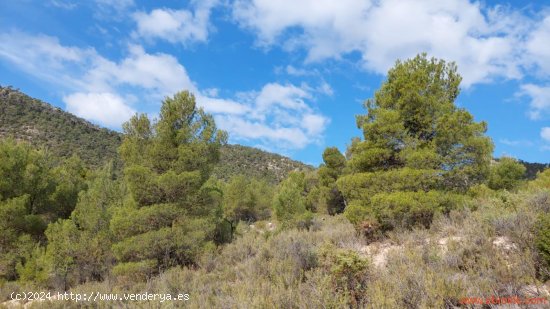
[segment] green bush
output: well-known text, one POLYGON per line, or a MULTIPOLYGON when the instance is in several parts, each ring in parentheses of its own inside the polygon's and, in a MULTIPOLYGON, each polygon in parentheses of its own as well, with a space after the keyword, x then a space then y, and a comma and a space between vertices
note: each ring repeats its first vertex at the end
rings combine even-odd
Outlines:
POLYGON ((488 180, 488 187, 494 190, 502 190, 500 189, 510 190, 514 189, 520 184, 521 180, 525 177, 526 167, 513 158, 503 157, 495 164, 491 166, 489 175, 488 180))
POLYGON ((548 278, 550 277, 550 213, 545 213, 539 215, 536 225, 536 234, 535 241, 536 247, 540 256, 541 263, 540 268, 540 272, 543 277, 548 278))
POLYGON ((453 209, 458 209, 464 205, 465 199, 462 195, 442 192, 438 191, 421 192, 411 192, 398 191, 389 193, 378 193, 373 196, 365 203, 355 201, 350 204, 346 210, 346 217, 353 223, 358 224, 368 222, 378 225, 384 232, 395 228, 411 228, 415 226, 429 227, 435 214, 440 213, 448 213, 453 209))
POLYGON ((325 246, 321 251, 321 256, 323 260, 324 267, 327 268, 331 278, 334 291, 349 296, 349 301, 348 305, 353 308, 359 308, 364 307, 367 303, 367 296, 366 292, 369 278, 369 271, 370 269, 368 260, 359 256, 357 252, 349 250, 333 248, 335 246, 325 246))

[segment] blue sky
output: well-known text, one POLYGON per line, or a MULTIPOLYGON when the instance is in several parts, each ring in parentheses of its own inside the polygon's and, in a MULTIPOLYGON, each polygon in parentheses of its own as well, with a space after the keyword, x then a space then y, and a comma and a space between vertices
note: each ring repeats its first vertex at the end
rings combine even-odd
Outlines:
POLYGON ((462 92, 456 104, 468 109, 477 119, 488 121, 489 133, 495 144, 495 156, 507 155, 533 162, 550 162, 550 1, 473 2, 468 0, 337 0, 220 0, 186 1, 91 0, 83 1, 55 0, 0 1, 0 85, 14 87, 100 125, 119 130, 121 124, 137 111, 156 117, 162 98, 185 88, 196 94, 198 104, 214 115, 219 127, 230 132, 230 142, 258 147, 316 165, 320 163, 323 148, 334 145, 344 151, 352 137, 361 135, 355 124, 355 115, 363 113, 362 102, 373 95, 383 81, 387 70, 399 59, 407 59, 421 52, 457 63, 463 77, 462 92))

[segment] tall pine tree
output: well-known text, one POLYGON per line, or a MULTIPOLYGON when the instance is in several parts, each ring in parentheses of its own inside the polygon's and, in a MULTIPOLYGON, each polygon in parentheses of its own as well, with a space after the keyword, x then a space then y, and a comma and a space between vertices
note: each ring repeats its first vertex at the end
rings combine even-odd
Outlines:
POLYGON ((123 127, 126 134, 120 149, 120 154, 125 165, 124 172, 129 194, 123 206, 114 215, 110 226, 117 241, 113 246, 113 251, 118 263, 113 270, 116 274, 133 276, 138 274, 143 277, 174 265, 192 264, 203 246, 214 237, 215 228, 221 217, 221 206, 216 201, 209 186, 205 185, 215 164, 219 159, 219 148, 226 142, 227 136, 225 132, 217 130, 213 117, 196 106, 194 96, 188 92, 181 92, 164 100, 161 108, 160 119, 152 124, 146 115, 135 115, 123 127))
POLYGON ((338 187, 343 193, 348 203, 345 213, 352 222, 359 223, 366 221, 381 225, 384 230, 399 226, 409 226, 417 224, 429 225, 435 212, 448 210, 460 203, 460 195, 473 185, 482 182, 487 176, 493 147, 490 139, 485 136, 486 124, 475 122, 471 114, 455 105, 461 80, 455 64, 436 59, 429 59, 423 54, 404 62, 397 62, 394 68, 390 69, 386 80, 373 97, 364 103, 368 114, 357 116, 357 125, 363 132, 363 139, 354 139, 348 151, 347 174, 338 180, 338 187))

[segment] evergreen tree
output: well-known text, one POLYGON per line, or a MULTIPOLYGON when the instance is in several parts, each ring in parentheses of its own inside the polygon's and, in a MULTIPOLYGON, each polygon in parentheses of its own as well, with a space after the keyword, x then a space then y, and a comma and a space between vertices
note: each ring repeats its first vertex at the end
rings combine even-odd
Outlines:
POLYGON ((213 167, 219 159, 219 147, 226 143, 227 136, 225 132, 217 130, 212 116, 197 108, 194 96, 188 92, 181 92, 163 101, 159 120, 152 124, 146 115, 135 115, 123 127, 126 134, 120 149, 121 156, 125 165, 124 172, 129 195, 121 209, 114 214, 111 226, 116 242, 113 246, 113 252, 118 262, 114 270, 119 275, 131 275, 137 272, 150 273, 175 265, 183 265, 193 263, 204 244, 213 239, 216 226, 219 222, 221 213, 210 186, 206 185, 213 167))
POLYGON ((243 175, 239 175, 230 179, 229 183, 225 186, 223 194, 223 205, 224 217, 230 226, 231 232, 230 238, 231 238, 239 221, 251 222, 268 218, 270 214, 270 209, 273 193, 269 184, 263 180, 249 179, 243 175))
POLYGON ((312 217, 312 212, 307 207, 307 200, 306 198, 308 193, 306 183, 306 176, 304 172, 291 172, 287 178, 280 184, 276 193, 273 199, 273 207, 275 216, 283 228, 299 227, 300 228, 310 228, 312 217))
POLYGON ((462 200, 458 194, 465 192, 470 186, 483 182, 488 174, 493 142, 485 136, 486 124, 474 122, 471 114, 455 105, 461 79, 455 64, 431 58, 423 54, 404 62, 398 61, 394 68, 390 69, 386 80, 373 98, 366 101, 367 114, 357 116, 357 125, 363 132, 363 139, 354 139, 348 151, 349 159, 347 166, 348 174, 338 179, 338 186, 347 200, 346 216, 353 222, 372 221, 387 229, 400 225, 410 226, 418 223, 428 226, 435 211, 447 211, 462 200))
POLYGON ((49 225, 45 232, 47 240, 47 247, 36 246, 33 250, 28 252, 17 266, 17 272, 21 281, 29 281, 46 285, 47 284, 60 289, 66 289, 70 286, 92 280, 100 280, 105 278, 112 264, 113 257, 110 251, 111 239, 109 231, 109 222, 113 207, 119 205, 122 200, 123 191, 120 183, 114 180, 112 165, 109 165, 88 176, 87 191, 81 191, 78 197, 78 202, 69 219, 63 219, 49 225))
POLYGON ((525 177, 526 167, 515 159, 507 157, 503 157, 491 167, 488 179, 488 187, 494 190, 498 190, 502 189, 511 190, 515 188, 520 184, 521 180, 525 177))
POLYGON ((24 143, 17 143, 12 140, 0 141, 0 279, 12 280, 17 278, 17 268, 24 267, 29 258, 38 252, 37 245, 44 242, 46 238, 44 234, 48 224, 60 218, 67 218, 75 207, 77 194, 85 188, 85 180, 86 172, 78 158, 74 157, 63 162, 55 168, 55 163, 43 150, 36 150, 24 143))
POLYGON ((324 164, 321 165, 318 171, 319 183, 319 196, 321 208, 325 209, 327 213, 332 215, 343 212, 345 205, 345 201, 341 193, 336 184, 337 179, 341 176, 346 165, 346 161, 345 158, 336 147, 328 147, 323 153, 323 158, 324 164))

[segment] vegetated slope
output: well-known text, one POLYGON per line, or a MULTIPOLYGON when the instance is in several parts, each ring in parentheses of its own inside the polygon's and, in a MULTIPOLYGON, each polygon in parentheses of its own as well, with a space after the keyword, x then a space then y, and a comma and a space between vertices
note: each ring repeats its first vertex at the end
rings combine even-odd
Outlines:
POLYGON ((261 179, 265 179, 270 182, 275 183, 282 181, 291 171, 298 170, 312 170, 313 167, 277 154, 271 153, 255 148, 239 145, 227 145, 221 149, 221 157, 220 162, 214 170, 214 175, 218 178, 226 180, 237 174, 242 174, 248 177, 261 179))
POLYGON ((527 179, 535 179, 538 172, 540 172, 550 167, 549 163, 544 164, 542 163, 532 163, 519 160, 519 162, 523 164, 526 168, 526 172, 525 174, 527 179))
POLYGON ((37 99, 32 98, 21 92, 10 87, 0 87, 0 137, 10 137, 20 140, 25 140, 36 146, 47 148, 53 156, 67 157, 76 154, 88 164, 95 167, 115 157, 117 149, 121 141, 121 135, 116 132, 100 127, 37 99))
MULTIPOLYGON (((14 88, 0 86, 0 138, 12 137, 18 140, 25 140, 38 147, 46 147, 54 156, 67 157, 76 154, 88 164, 93 167, 97 167, 105 162, 118 157, 117 151, 122 139, 122 134, 105 128, 100 127, 49 104, 33 98, 14 88)), ((214 175, 221 179, 228 180, 232 175, 243 174, 249 177, 262 178, 274 183, 279 181, 286 177, 290 171, 297 170, 312 169, 312 167, 286 157, 250 147, 238 145, 228 145, 222 148, 220 164, 215 168, 214 175)))

